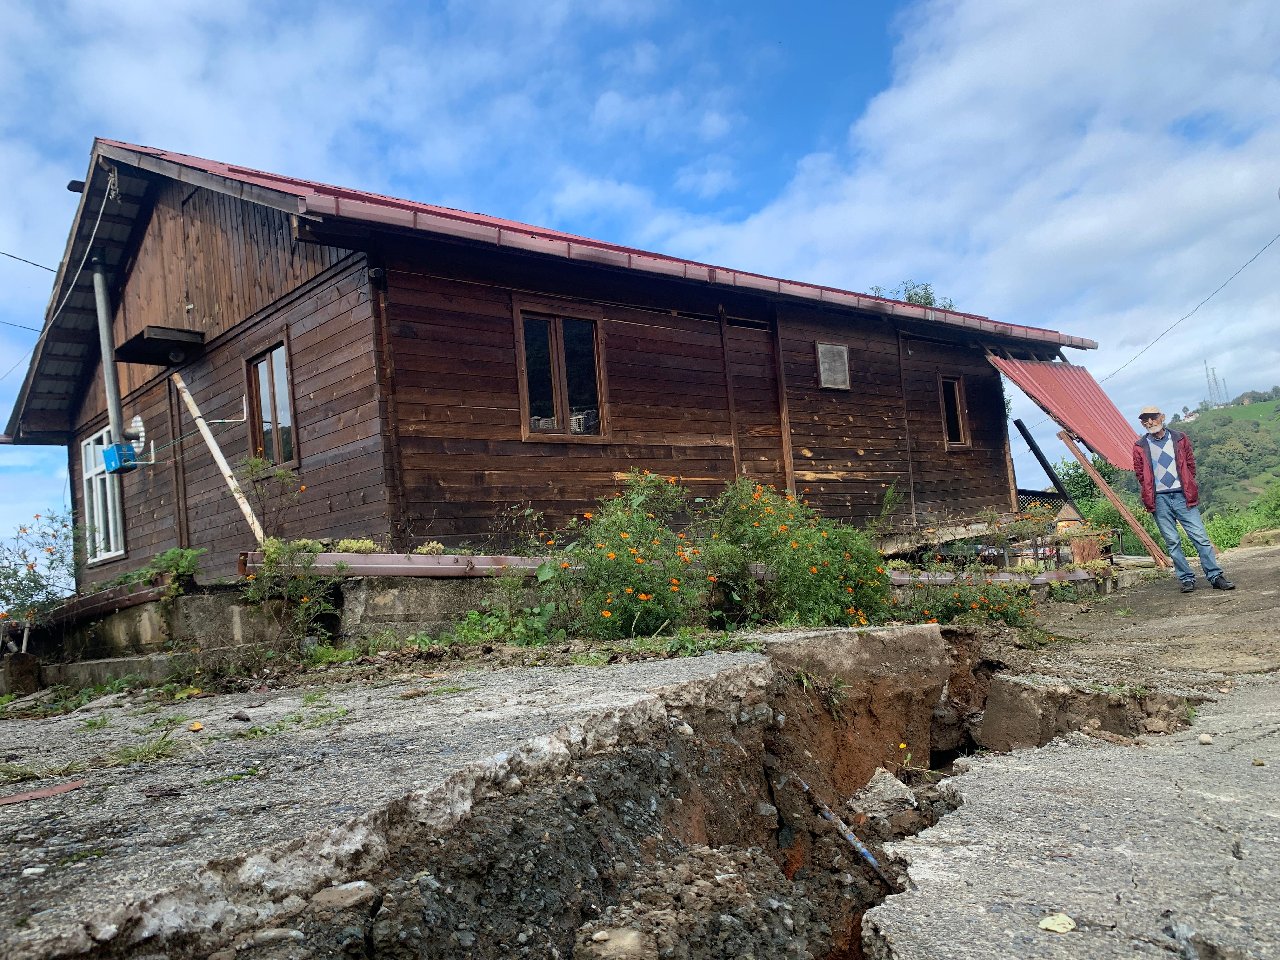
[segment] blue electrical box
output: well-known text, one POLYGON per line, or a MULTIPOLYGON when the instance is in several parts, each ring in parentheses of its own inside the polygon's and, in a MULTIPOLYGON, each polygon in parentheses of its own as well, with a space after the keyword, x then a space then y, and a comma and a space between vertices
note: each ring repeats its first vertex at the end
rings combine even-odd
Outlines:
POLYGON ((136 454, 132 445, 128 443, 117 443, 108 445, 103 448, 103 461, 107 473, 113 474, 130 472, 137 469, 136 454))

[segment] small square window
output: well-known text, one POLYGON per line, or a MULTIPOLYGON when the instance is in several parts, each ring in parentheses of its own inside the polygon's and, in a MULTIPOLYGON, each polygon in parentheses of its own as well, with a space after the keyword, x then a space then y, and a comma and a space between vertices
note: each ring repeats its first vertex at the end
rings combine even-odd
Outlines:
POLYGON ((282 343, 249 362, 250 435, 253 454, 277 464, 292 463, 297 458, 286 346, 282 343))
POLYGON ((968 447, 970 443, 968 429, 963 377, 940 377, 941 402, 946 445, 948 449, 953 448, 968 447))
POLYGON ((847 345, 824 343, 816 343, 819 380, 819 386, 823 388, 849 390, 851 386, 847 345))

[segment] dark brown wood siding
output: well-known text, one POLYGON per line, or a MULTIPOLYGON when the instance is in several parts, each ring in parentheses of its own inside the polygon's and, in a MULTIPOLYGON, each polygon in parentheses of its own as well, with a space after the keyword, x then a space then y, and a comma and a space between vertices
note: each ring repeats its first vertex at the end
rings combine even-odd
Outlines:
POLYGON ((878 515, 890 484, 907 497, 910 481, 896 332, 890 321, 870 316, 840 314, 814 309, 788 307, 779 311, 779 333, 782 349, 797 492, 828 516, 858 522, 878 515), (850 390, 819 387, 816 347, 817 342, 846 345, 849 351, 850 390))
MULTIPOLYGON (((335 247, 293 242, 290 218, 282 212, 173 181, 165 181, 156 191, 153 209, 115 302, 113 337, 117 346, 150 325, 202 331, 211 342, 343 259, 347 252, 335 247)), ((166 373, 162 368, 143 364, 120 364, 118 372, 122 397, 166 373)), ((91 417, 106 410, 101 375, 94 374, 76 428, 81 427, 86 414, 91 417)))
MULTIPOLYGON (((386 312, 395 383, 408 530, 415 537, 463 538, 483 536, 494 516, 512 504, 529 503, 555 520, 585 508, 614 490, 630 467, 676 477, 700 493, 714 493, 735 474, 733 440, 720 326, 717 317, 693 317, 579 300, 552 300, 494 285, 435 278, 417 260, 391 260, 388 264, 386 312), (598 316, 610 429, 601 439, 523 439, 514 312, 520 305, 543 313, 598 316)), ((751 353, 759 339, 750 331, 734 338, 734 377, 742 382, 742 423, 758 435, 751 438, 752 470, 776 476, 779 458, 768 450, 768 361, 751 353)))
POLYGON ((730 320, 726 327, 728 362, 732 377, 735 421, 742 474, 784 490, 786 483, 775 351, 772 333, 766 328, 744 326, 730 320))
MULTIPOLYGON (((301 481, 306 487, 296 506, 276 521, 274 532, 287 536, 382 536, 388 532, 388 493, 383 460, 383 399, 376 376, 375 328, 365 257, 331 248, 292 243, 284 216, 228 197, 190 195, 184 223, 176 184, 159 192, 156 212, 128 278, 116 319, 116 342, 145 325, 194 326, 175 321, 173 290, 181 287, 207 337, 207 353, 179 370, 208 419, 240 420, 246 391, 246 361, 280 343, 287 343, 301 481)), ((122 477, 127 555, 92 567, 85 581, 98 582, 141 567, 158 551, 180 545, 209 550, 202 566, 209 577, 233 573, 238 553, 252 545, 252 535, 185 408, 160 367, 120 364, 124 416, 143 415, 149 441, 156 439, 158 463, 122 477)), ((77 418, 77 437, 72 452, 71 484, 77 517, 82 515, 78 442, 106 425, 100 370, 96 371, 77 418)), ((232 465, 251 452, 247 425, 215 424, 212 429, 232 465)))
POLYGON ((916 508, 921 522, 951 517, 972 517, 985 510, 1009 511, 1011 498, 1007 459, 1007 418, 999 375, 979 348, 903 336, 903 378, 912 443, 916 508), (968 446, 957 447, 946 444, 940 383, 941 377, 962 377, 968 446))

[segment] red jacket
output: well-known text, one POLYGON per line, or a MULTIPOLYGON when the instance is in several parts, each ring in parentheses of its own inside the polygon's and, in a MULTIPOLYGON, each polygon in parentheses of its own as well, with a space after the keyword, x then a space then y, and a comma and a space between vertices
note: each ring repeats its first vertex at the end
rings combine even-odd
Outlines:
MULTIPOLYGON (((1192 508, 1198 504, 1198 490, 1195 462, 1190 441, 1186 434, 1166 427, 1167 432, 1174 438, 1176 468, 1187 505, 1192 508)), ((1133 470, 1140 484, 1142 504, 1148 512, 1154 513, 1155 507, 1154 479, 1148 444, 1149 434, 1143 434, 1134 444, 1132 452, 1133 470)))

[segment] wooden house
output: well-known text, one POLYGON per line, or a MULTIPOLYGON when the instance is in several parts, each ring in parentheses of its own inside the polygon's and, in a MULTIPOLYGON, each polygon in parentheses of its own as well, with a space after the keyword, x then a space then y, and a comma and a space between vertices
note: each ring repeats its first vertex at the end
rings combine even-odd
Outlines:
POLYGON ((829 515, 857 521, 877 514, 890 484, 903 496, 902 512, 920 523, 1016 506, 1002 385, 988 355, 1052 360, 1063 347, 1094 348, 1093 341, 1041 329, 702 264, 485 216, 318 184, 141 146, 96 140, 77 212, 43 328, 7 430, 9 442, 66 445, 77 522, 90 529, 86 581, 97 582, 141 566, 160 550, 176 546, 207 548, 206 570, 225 575, 254 540, 169 374, 179 372, 230 463, 255 453, 295 469, 306 489, 280 531, 287 536, 382 537, 402 548, 429 538, 454 543, 483 535, 499 510, 524 502, 559 518, 592 504, 634 466, 677 477, 699 493, 712 493, 737 474, 798 491, 829 515), (111 442, 97 301, 105 311, 124 422, 140 418, 145 434, 138 470, 108 473, 101 453, 111 442))

